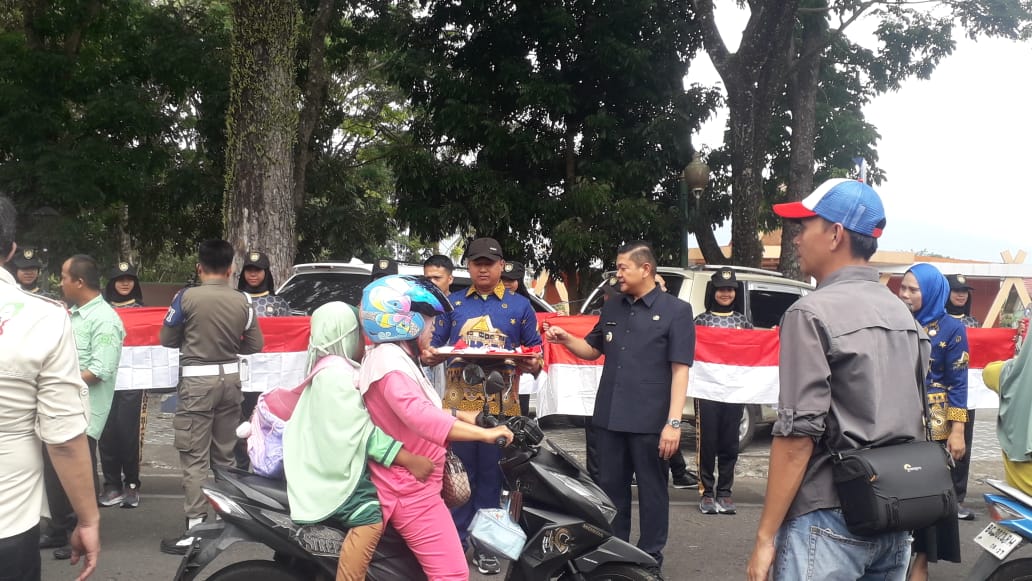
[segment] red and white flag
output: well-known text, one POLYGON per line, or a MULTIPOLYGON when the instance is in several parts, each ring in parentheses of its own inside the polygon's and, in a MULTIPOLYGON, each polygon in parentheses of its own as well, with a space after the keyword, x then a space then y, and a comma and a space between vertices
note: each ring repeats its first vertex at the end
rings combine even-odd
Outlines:
MULTIPOLYGON (((706 399, 741 403, 776 404, 779 389, 778 370, 779 341, 776 330, 744 330, 696 327, 695 361, 690 376, 688 395, 706 399)), ((116 389, 174 388, 178 382, 178 350, 161 347, 158 337, 166 310, 162 308, 118 309, 126 330, 116 389)), ((260 391, 279 386, 294 386, 303 380, 311 320, 307 317, 258 318, 266 341, 262 353, 241 357, 242 381, 245 391, 260 391)), ((544 352, 548 380, 538 393, 537 414, 591 415, 604 359, 589 361, 577 358, 562 346, 545 343, 544 352)), ((970 359, 969 384, 969 408, 998 408, 997 395, 985 387, 981 378, 981 370, 988 362, 1013 357, 1015 329, 969 329, 970 359)), ((565 316, 560 318, 562 327, 576 336, 586 336, 598 320, 598 316, 565 316)), ((556 314, 541 314, 538 321, 555 320, 556 314)))
MULTIPOLYGON (((779 349, 777 330, 747 330, 701 327, 696 328, 695 362, 690 373, 688 396, 726 402, 776 405, 779 391, 778 361, 779 349)), ((604 357, 591 361, 579 359, 562 346, 547 343, 545 347, 548 381, 538 395, 538 414, 542 416, 553 414, 591 415, 604 357)), ((969 329, 970 358, 969 381, 969 408, 998 408, 997 395, 984 386, 981 376, 982 369, 989 362, 1013 357, 1015 329, 969 329)), ((593 328, 598 318, 594 316, 572 316, 555 323, 577 336, 584 336, 593 328)))
MULTIPOLYGON (((122 319, 126 332, 115 389, 140 389, 173 388, 177 386, 179 375, 179 351, 160 346, 159 333, 167 310, 162 308, 116 309, 122 319)), ((310 333, 310 319, 306 317, 274 317, 257 319, 266 341, 262 352, 241 357, 241 381, 244 391, 264 391, 273 387, 292 387, 303 381, 310 333)))

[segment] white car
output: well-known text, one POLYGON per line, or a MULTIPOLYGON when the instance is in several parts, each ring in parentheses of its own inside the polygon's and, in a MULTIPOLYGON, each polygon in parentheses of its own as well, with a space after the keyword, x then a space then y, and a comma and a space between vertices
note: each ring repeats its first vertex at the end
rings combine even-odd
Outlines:
MULTIPOLYGON (((355 306, 360 304, 363 289, 369 282, 373 265, 356 260, 349 262, 324 262, 299 264, 292 267, 292 274, 278 289, 277 294, 287 300, 296 315, 310 315, 316 308, 332 301, 342 301, 355 306)), ((450 291, 466 289, 472 282, 466 269, 456 268, 453 272, 454 280, 450 291)), ((421 276, 424 272, 421 264, 399 263, 399 274, 421 276)), ((539 297, 532 295, 531 300, 536 312, 556 312, 552 306, 539 297)))

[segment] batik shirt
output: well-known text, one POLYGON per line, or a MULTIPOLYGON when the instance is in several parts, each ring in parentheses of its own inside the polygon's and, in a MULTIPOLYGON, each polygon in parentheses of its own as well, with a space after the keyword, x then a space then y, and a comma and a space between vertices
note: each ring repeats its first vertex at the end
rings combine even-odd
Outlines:
POLYGON ((933 439, 940 440, 948 438, 947 425, 942 420, 944 411, 946 421, 967 422, 969 350, 966 329, 960 320, 948 314, 944 315, 924 328, 931 342, 930 366, 926 383, 933 439))
POLYGON ((957 319, 967 328, 980 328, 981 326, 980 322, 975 318, 970 315, 950 315, 957 319))
POLYGON ((742 313, 735 311, 727 313, 715 313, 711 311, 707 311, 697 316, 694 321, 697 326, 703 326, 723 328, 752 329, 753 326, 742 313))
POLYGON ((253 307, 258 317, 280 317, 291 316, 291 311, 289 303, 283 298, 267 292, 253 294, 247 293, 251 298, 253 307))
MULTIPOLYGON (((489 347, 512 350, 520 346, 541 346, 536 316, 531 303, 524 297, 507 290, 500 282, 489 295, 479 295, 474 287, 452 293, 448 298, 454 307, 454 311, 436 317, 432 346, 454 345, 460 338, 468 347, 489 347)), ((469 386, 462 381, 461 372, 467 361, 457 357, 448 362, 443 407, 474 411, 483 410, 484 398, 481 386, 469 386)), ((497 368, 513 388, 504 393, 505 397, 504 414, 519 415, 518 388, 515 365, 489 360, 477 360, 486 371, 497 368)), ((492 395, 491 413, 498 413, 498 395, 492 395)))

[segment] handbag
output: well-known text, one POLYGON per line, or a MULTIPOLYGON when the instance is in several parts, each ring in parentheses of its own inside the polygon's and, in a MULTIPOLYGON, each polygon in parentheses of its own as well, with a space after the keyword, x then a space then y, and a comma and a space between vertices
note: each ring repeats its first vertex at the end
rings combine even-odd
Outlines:
POLYGON ((924 380, 920 363, 921 351, 919 346, 919 358, 915 369, 925 431, 925 440, 894 441, 858 449, 836 452, 831 450, 833 479, 840 501, 840 508, 849 531, 856 535, 871 536, 889 532, 910 531, 927 527, 945 518, 956 518, 957 500, 951 476, 953 461, 946 449, 939 443, 931 441, 924 380))
POLYGON ((461 459, 449 448, 446 454, 443 474, 441 494, 445 504, 449 509, 456 508, 465 504, 469 501, 471 494, 471 488, 469 479, 461 459))

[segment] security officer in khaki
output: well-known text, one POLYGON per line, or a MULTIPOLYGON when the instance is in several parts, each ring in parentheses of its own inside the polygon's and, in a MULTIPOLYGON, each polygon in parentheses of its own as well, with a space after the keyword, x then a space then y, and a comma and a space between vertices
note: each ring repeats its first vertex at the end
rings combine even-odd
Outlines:
POLYGON ((247 297, 230 286, 234 248, 225 240, 209 240, 200 244, 198 270, 199 285, 182 290, 174 297, 160 332, 161 345, 179 349, 181 366, 177 410, 173 420, 174 446, 179 451, 185 497, 186 531, 179 537, 161 540, 161 551, 172 554, 185 554, 193 541, 188 530, 206 519, 207 506, 200 489, 201 482, 207 477, 211 462, 218 465, 233 466, 233 447, 237 440, 235 429, 239 422, 242 397, 238 354, 252 354, 262 350, 264 340, 251 304, 247 297))

